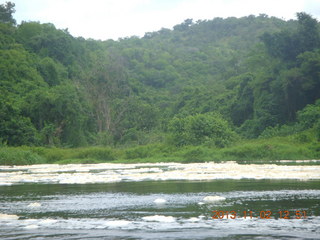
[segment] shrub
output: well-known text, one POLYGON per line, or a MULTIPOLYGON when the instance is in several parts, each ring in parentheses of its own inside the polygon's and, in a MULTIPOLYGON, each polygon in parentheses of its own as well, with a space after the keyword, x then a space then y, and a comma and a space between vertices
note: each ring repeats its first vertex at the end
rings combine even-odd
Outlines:
POLYGON ((131 159, 146 158, 151 156, 151 149, 147 146, 137 146, 139 147, 132 148, 125 151, 125 158, 127 159, 131 159))
POLYGON ((318 120, 316 124, 315 123, 314 128, 316 136, 317 141, 320 141, 320 120, 318 120))
POLYGON ((204 149, 200 148, 202 147, 197 147, 192 149, 191 149, 184 153, 183 156, 184 162, 188 163, 193 162, 205 162, 205 160, 204 159, 206 154, 205 153, 204 149))
POLYGON ((224 147, 228 145, 236 139, 236 133, 232 131, 229 126, 227 121, 223 119, 221 115, 213 113, 208 113, 204 114, 191 115, 183 118, 175 118, 170 122, 169 126, 169 130, 172 134, 172 139, 173 143, 177 146, 190 145, 199 145, 208 142, 214 143, 213 144, 218 147, 224 147))
POLYGON ((315 104, 310 104, 308 105, 303 109, 297 113, 297 118, 299 122, 300 125, 305 129, 307 129, 313 127, 317 122, 320 118, 320 100, 317 100, 315 104))
POLYGON ((223 155, 224 159, 229 160, 252 160, 256 161, 261 160, 272 160, 291 159, 293 160, 314 158, 314 152, 313 152, 305 146, 292 144, 293 143, 280 143, 275 141, 275 139, 271 139, 274 141, 265 142, 261 142, 247 143, 226 149, 223 150, 223 155))
POLYGON ((268 127, 263 131, 259 137, 260 138, 269 138, 279 136, 287 136, 298 133, 298 132, 302 131, 302 129, 300 125, 296 123, 297 124, 291 125, 281 125, 283 126, 277 125, 273 127, 268 127))
POLYGON ((43 163, 45 162, 44 158, 41 157, 37 154, 27 150, 23 150, 18 148, 2 147, 0 149, 0 165, 21 165, 38 164, 43 163))
MULTIPOLYGON (((93 148, 84 149, 80 149, 79 152, 75 153, 76 154, 72 157, 74 158, 87 159, 93 158, 92 159, 108 161, 113 160, 115 160, 115 156, 111 148, 103 148, 91 147, 93 148)), ((76 148, 75 151, 77 151, 76 148)))

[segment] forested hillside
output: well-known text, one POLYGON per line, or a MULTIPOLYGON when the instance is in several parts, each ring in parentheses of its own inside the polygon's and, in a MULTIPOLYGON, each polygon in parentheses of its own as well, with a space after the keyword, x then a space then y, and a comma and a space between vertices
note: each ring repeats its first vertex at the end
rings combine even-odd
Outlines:
POLYGON ((93 145, 98 146, 141 145, 152 143, 166 142, 177 146, 206 144, 219 148, 230 146, 237 140, 289 135, 310 129, 320 138, 320 34, 318 21, 306 13, 297 13, 297 20, 286 21, 265 15, 196 21, 188 19, 170 29, 147 33, 141 38, 134 36, 117 40, 99 41, 74 37, 65 30, 57 29, 51 23, 23 22, 18 26, 13 18, 14 3, 7 3, 0 6, 0 144, 15 146, 19 145, 73 147, 93 145))

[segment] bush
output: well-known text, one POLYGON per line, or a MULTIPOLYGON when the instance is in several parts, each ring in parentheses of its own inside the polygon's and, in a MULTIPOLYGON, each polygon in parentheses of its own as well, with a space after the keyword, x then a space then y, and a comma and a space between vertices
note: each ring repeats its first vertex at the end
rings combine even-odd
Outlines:
MULTIPOLYGON (((115 156, 111 148, 105 148, 91 147, 93 148, 82 149, 78 150, 79 152, 75 153, 76 154, 72 157, 74 158, 87 159, 94 159, 99 160, 110 161, 115 160, 115 156)), ((73 151, 78 151, 76 149, 73 151)))
POLYGON ((306 136, 305 134, 299 134, 304 130, 313 128, 316 132, 318 140, 320 137, 320 132, 319 134, 320 126, 320 99, 314 104, 310 104, 300 111, 297 112, 297 122, 292 125, 277 125, 273 127, 268 127, 260 134, 259 138, 269 138, 277 136, 287 136, 297 134, 296 138, 299 142, 304 143, 311 141, 310 136, 306 136))
POLYGON ((200 147, 196 147, 196 148, 191 149, 184 153, 182 157, 183 157, 184 161, 184 162, 188 163, 195 162, 205 162, 205 157, 206 153, 203 148, 200 147))
POLYGON ((318 120, 316 124, 315 123, 314 128, 316 136, 317 141, 320 141, 320 120, 318 120))
POLYGON ((169 130, 172 134, 172 141, 176 146, 191 145, 200 145, 209 142, 218 147, 223 147, 227 146, 231 143, 236 139, 236 133, 232 131, 229 126, 227 121, 223 119, 221 115, 213 113, 207 113, 203 114, 191 115, 184 118, 175 118, 170 122, 169 126, 169 130))
POLYGON ((299 123, 303 128, 304 129, 312 128, 318 121, 320 118, 320 100, 317 100, 315 104, 310 104, 308 105, 303 109, 297 113, 297 118, 299 122, 299 123))
POLYGON ((20 148, 1 147, 0 150, 0 165, 21 165, 38 164, 43 163, 45 162, 44 158, 40 157, 38 154, 34 153, 31 151, 19 149, 20 148))
POLYGON ((137 146, 139 147, 132 148, 125 151, 125 158, 127 159, 131 159, 146 158, 151 156, 151 149, 147 146, 137 146))
POLYGON ((302 127, 298 124, 297 123, 293 125, 281 125, 283 126, 277 125, 273 127, 268 127, 260 134, 259 138, 269 138, 279 136, 287 136, 298 133, 298 132, 302 131, 302 127))
POLYGON ((272 141, 264 142, 259 142, 247 143, 226 149, 223 150, 223 158, 227 160, 251 160, 255 161, 260 160, 281 160, 285 159, 285 160, 289 159, 293 160, 310 159, 314 159, 314 152, 309 149, 305 146, 301 145, 296 145, 292 143, 277 142, 276 139, 272 139, 272 141))

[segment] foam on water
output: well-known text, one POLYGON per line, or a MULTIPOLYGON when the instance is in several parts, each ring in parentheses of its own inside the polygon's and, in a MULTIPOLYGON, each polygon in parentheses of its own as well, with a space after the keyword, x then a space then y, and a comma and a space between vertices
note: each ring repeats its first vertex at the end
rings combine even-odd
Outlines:
POLYGON ((166 203, 167 201, 166 200, 161 198, 158 198, 153 201, 156 205, 157 204, 161 205, 166 203))
POLYGON ((148 216, 141 218, 146 221, 157 222, 168 222, 166 223, 170 222, 170 223, 175 221, 175 218, 171 216, 156 215, 152 216, 148 216))
POLYGON ((19 219, 19 216, 10 214, 0 214, 0 221, 3 220, 15 220, 19 219))
POLYGON ((203 198, 203 201, 209 203, 219 202, 222 201, 226 200, 226 198, 221 196, 207 196, 203 198))
POLYGON ((126 220, 114 220, 112 221, 107 221, 105 224, 105 226, 112 228, 122 228, 127 227, 130 223, 131 225, 131 222, 126 220))
POLYGON ((303 219, 299 220, 293 219, 261 219, 237 218, 233 220, 224 218, 222 219, 208 219, 199 217, 185 218, 181 218, 177 219, 173 216, 155 215, 150 216, 146 216, 139 219, 126 220, 126 219, 90 219, 83 218, 79 219, 75 218, 69 219, 26 219, 24 220, 10 219, 10 221, 4 222, 0 220, 0 223, 4 226, 14 225, 17 229, 81 229, 129 229, 155 229, 160 227, 164 227, 168 229, 181 229, 192 228, 217 229, 222 230, 232 229, 235 231, 247 231, 270 232, 275 229, 279 230, 280 225, 284 232, 292 232, 296 233, 301 232, 312 232, 315 234, 320 234, 320 230, 318 227, 320 223, 320 217, 312 217, 312 219, 303 219))
POLYGON ((23 228, 25 229, 35 229, 39 228, 39 226, 34 224, 32 225, 28 225, 23 228))
POLYGON ((33 202, 35 203, 31 203, 27 206, 30 208, 37 208, 41 207, 41 204, 37 202, 33 202))
POLYGON ((320 165, 310 166, 288 166, 269 164, 263 164, 259 165, 255 164, 241 165, 234 162, 220 163, 209 162, 207 163, 196 163, 186 164, 172 163, 126 164, 114 164, 110 163, 94 164, 80 164, 58 165, 57 164, 47 165, 14 166, 10 168, 6 166, 0 166, 0 185, 6 185, 28 183, 49 183, 72 184, 101 183, 107 183, 125 181, 165 180, 203 180, 226 179, 297 179, 301 180, 320 179, 320 165))
POLYGON ((320 179, 320 166, 241 165, 230 162, 221 164, 211 163, 180 164, 176 163, 138 164, 87 164, 12 166, 0 166, 0 184, 14 186, 0 186, 2 193, 0 201, 0 222, 2 239, 40 238, 71 239, 83 238, 102 239, 107 236, 111 239, 203 239, 215 237, 249 236, 255 234, 261 239, 284 239, 293 238, 316 239, 320 234, 319 200, 320 196, 319 181, 307 181, 313 179, 320 179), (276 215, 279 209, 293 211, 307 209, 308 219, 280 219, 275 217, 271 219, 243 218, 240 213, 245 209, 254 210, 256 214, 270 207, 276 215), (213 210, 239 211, 239 216, 235 219, 229 219, 226 215, 219 219, 212 219, 213 210), (209 196, 216 200, 218 195, 220 201, 209 202, 204 199, 209 196), (218 179, 241 179, 244 178, 254 180, 220 180, 218 179), (160 182, 168 180, 197 180, 195 181, 174 181, 160 182), (43 183, 41 184, 24 184, 25 183, 43 183), (91 183, 108 183, 92 185, 91 183), (253 179, 269 179, 259 181, 253 179), (86 185, 77 184, 90 183, 86 185), (42 184, 52 184, 47 186, 42 184))

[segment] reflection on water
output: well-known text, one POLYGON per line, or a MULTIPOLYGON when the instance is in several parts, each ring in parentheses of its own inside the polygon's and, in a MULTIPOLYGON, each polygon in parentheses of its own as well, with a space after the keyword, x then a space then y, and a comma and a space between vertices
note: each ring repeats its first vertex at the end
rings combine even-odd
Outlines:
POLYGON ((286 239, 294 237, 301 239, 314 239, 320 237, 320 181, 276 180, 215 180, 213 181, 157 181, 123 182, 100 184, 29 184, 6 186, 0 186, 1 197, 0 202, 0 233, 3 239, 44 239, 176 239, 210 239, 214 238, 229 239, 286 239), (235 219, 211 219, 215 210, 226 212, 234 211, 238 214, 235 219), (227 200, 211 203, 203 203, 203 197, 215 195, 225 197, 227 200), (281 219, 278 211, 289 211, 291 219, 281 219), (296 219, 295 211, 306 211, 307 218, 296 219), (272 213, 269 219, 261 219, 259 214, 268 211, 272 213), (251 211, 252 217, 243 218, 243 211, 251 211), (161 203, 153 202, 157 199, 163 199, 167 201, 161 203))

